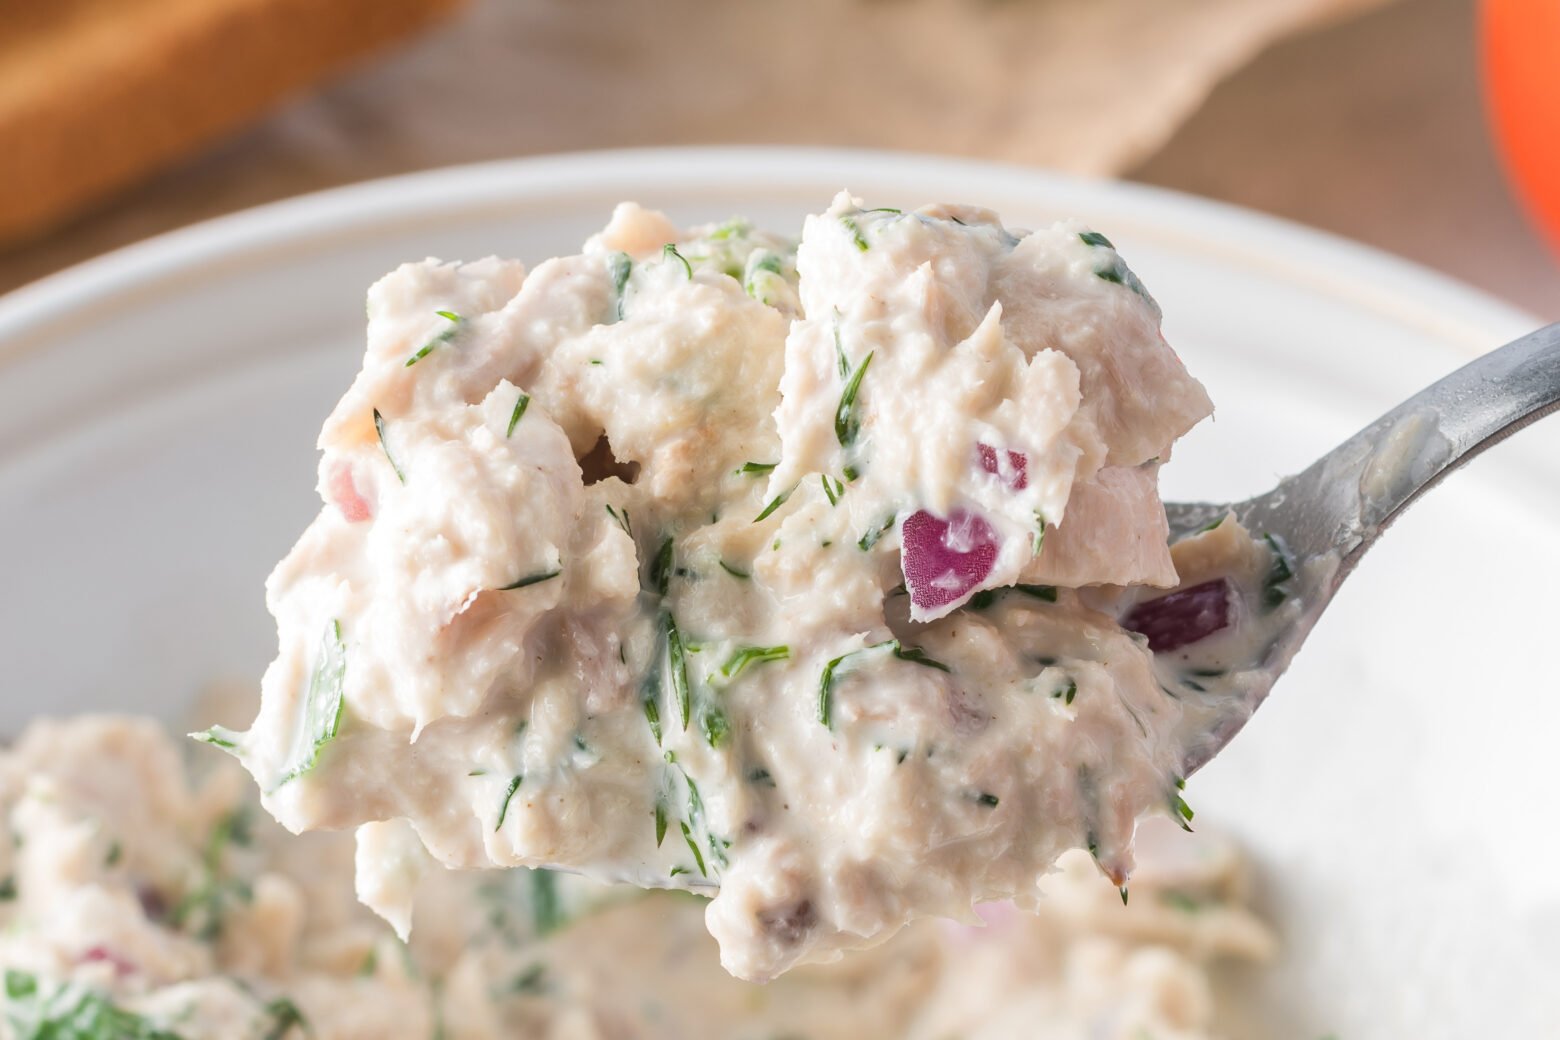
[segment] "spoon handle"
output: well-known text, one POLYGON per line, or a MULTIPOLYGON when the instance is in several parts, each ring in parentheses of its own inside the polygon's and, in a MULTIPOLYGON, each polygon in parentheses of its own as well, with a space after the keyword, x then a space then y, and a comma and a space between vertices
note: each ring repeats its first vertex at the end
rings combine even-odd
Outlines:
POLYGON ((1560 326, 1559 322, 1539 329, 1476 359, 1406 400, 1272 491, 1235 508, 1248 525, 1282 535, 1300 558, 1335 552, 1340 563, 1335 580, 1342 580, 1390 523, 1429 488, 1482 451, 1560 407, 1560 326))

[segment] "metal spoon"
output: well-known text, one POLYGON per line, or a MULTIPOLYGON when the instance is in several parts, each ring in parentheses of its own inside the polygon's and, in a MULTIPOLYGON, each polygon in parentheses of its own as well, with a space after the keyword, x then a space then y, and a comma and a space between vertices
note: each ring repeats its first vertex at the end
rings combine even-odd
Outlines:
POLYGON ((1301 604, 1269 635, 1255 668, 1243 670, 1241 681, 1211 685, 1202 703, 1189 712, 1182 742, 1188 774, 1213 757, 1240 729, 1297 652, 1342 583, 1391 522, 1428 489, 1485 449, 1560 408, 1560 326, 1559 322, 1533 332, 1483 356, 1404 401, 1301 472, 1261 495, 1236 503, 1166 503, 1172 540, 1192 533, 1231 511, 1249 531, 1275 535, 1292 555, 1301 604))

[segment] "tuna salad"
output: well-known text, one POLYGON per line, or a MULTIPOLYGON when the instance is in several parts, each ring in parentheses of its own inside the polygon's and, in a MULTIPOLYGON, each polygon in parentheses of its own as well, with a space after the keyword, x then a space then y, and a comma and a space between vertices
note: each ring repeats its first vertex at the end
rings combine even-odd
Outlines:
POLYGON ((754 981, 879 942, 921 915, 971 921, 973 904, 1004 899, 1034 911, 1059 856, 1078 848, 1127 898, 1135 824, 1146 813, 1188 824, 1184 692, 1159 661, 1260 611, 1281 554, 1228 522, 1171 549, 1156 477, 1177 439, 1212 410, 1208 397, 1160 335, 1158 306, 1105 236, 1073 221, 1017 233, 976 207, 870 208, 843 194, 790 239, 735 221, 685 232, 657 213, 624 203, 581 253, 528 267, 515 260, 407 263, 370 289, 364 366, 320 433, 322 510, 266 586, 280 641, 250 730, 215 727, 197 736, 236 755, 258 783, 265 807, 291 831, 357 828, 358 892, 405 935, 425 854, 446 867, 542 867, 710 896, 704 915, 730 973, 754 981), (1196 583, 1181 585, 1175 553, 1197 557, 1196 583))
MULTIPOLYGON (((231 762, 204 755, 188 771, 174 740, 150 719, 90 716, 34 723, 0 758, 0 967, 0 1037, 12 1040, 847 1040, 868 1036, 892 1040, 1003 1040, 1020 1035, 1065 1040, 1195 1040, 1213 1035, 1209 968, 1218 959, 1263 959, 1273 945, 1267 931, 1245 908, 1245 869, 1229 843, 1207 836, 1165 844, 1151 835, 1128 909, 1080 851, 1040 884, 1045 898, 1036 917, 997 904, 980 907, 985 929, 925 921, 843 964, 802 968, 765 988, 726 975, 702 923, 702 901, 685 893, 612 888, 548 871, 432 872, 417 897, 419 929, 409 945, 352 900, 354 845, 348 834, 288 835, 257 810, 251 784, 231 762)), ((404 844, 411 859, 425 855, 405 823, 377 824, 379 845, 404 844)))

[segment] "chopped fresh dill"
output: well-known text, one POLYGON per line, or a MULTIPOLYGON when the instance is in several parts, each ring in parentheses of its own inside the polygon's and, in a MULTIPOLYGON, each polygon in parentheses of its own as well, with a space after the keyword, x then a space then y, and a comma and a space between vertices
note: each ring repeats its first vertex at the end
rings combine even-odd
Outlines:
POLYGON ((1263 607, 1268 610, 1272 610, 1289 598, 1290 592, 1286 584, 1294 575, 1287 551, 1281 540, 1272 534, 1266 533, 1261 536, 1273 553, 1273 561, 1264 582, 1262 596, 1263 607))
POLYGON ((526 411, 530 402, 530 396, 522 391, 517 400, 508 423, 506 431, 506 439, 510 437, 526 411))
POLYGON ((722 559, 719 562, 720 567, 726 572, 734 577, 743 580, 748 580, 752 577, 751 573, 740 570, 732 566, 722 559))
POLYGON ((856 411, 857 397, 865 374, 874 356, 875 352, 869 352, 851 376, 843 389, 835 415, 835 430, 838 442, 843 447, 849 447, 858 437, 860 426, 860 418, 856 411))
POLYGON ((606 504, 605 509, 609 516, 632 538, 633 535, 630 516, 626 508, 619 512, 610 504, 606 504))
POLYGON ((923 650, 918 647, 905 647, 897 640, 892 640, 886 645, 892 645, 892 655, 898 659, 936 669, 945 672, 951 673, 952 669, 947 665, 927 656, 923 650))
POLYGON ((766 505, 759 515, 755 517, 753 523, 761 522, 770 516, 788 500, 797 488, 794 486, 779 494, 766 505))
POLYGON ((559 898, 556 873, 546 869, 533 869, 529 874, 533 933, 538 938, 547 936, 562 926, 566 920, 559 898))
POLYGON ((767 769, 760 767, 756 767, 748 772, 746 778, 748 782, 756 786, 764 786, 772 788, 776 786, 775 782, 771 774, 767 769))
POLYGON ((690 720, 690 705, 691 697, 684 646, 676 622, 670 611, 664 611, 662 617, 663 631, 666 644, 668 666, 674 693, 678 707, 682 728, 686 730, 690 720))
POLYGON ((845 487, 844 482, 832 480, 828 474, 820 474, 820 480, 825 494, 831 506, 837 506, 839 499, 844 495, 845 487))
POLYGON ((1196 535, 1210 532, 1219 528, 1230 514, 1226 513, 1221 515, 1212 521, 1200 527, 1194 534, 1196 535))
POLYGON ((339 620, 332 619, 325 628, 303 704, 303 716, 298 733, 303 743, 297 741, 289 757, 291 765, 285 769, 276 788, 311 770, 317 763, 324 747, 338 735, 344 707, 343 687, 346 667, 346 651, 339 620))
POLYGON ((625 313, 625 290, 632 271, 633 261, 627 253, 615 252, 608 257, 607 261, 609 274, 612 282, 614 296, 615 320, 623 320, 625 313))
POLYGON ((864 214, 875 213, 884 213, 897 215, 902 214, 902 210, 898 208, 886 207, 876 207, 859 211, 864 214))
POLYGON ((760 475, 769 473, 777 467, 779 463, 765 463, 749 461, 743 464, 735 473, 745 475, 760 475))
POLYGON ((1094 231, 1087 231, 1079 234, 1079 238, 1087 245, 1101 247, 1114 248, 1112 242, 1104 235, 1094 231))
POLYGON ((494 829, 495 833, 502 829, 512 800, 522 784, 523 776, 517 774, 511 778, 507 785, 501 804, 494 829))
POLYGON ((265 1004, 265 1012, 270 1018, 269 1026, 262 1040, 283 1040, 295 1026, 306 1034, 311 1033, 307 1020, 295 1003, 287 997, 278 997, 265 1004))
POLYGON ((668 820, 667 809, 664 799, 658 794, 654 809, 654 817, 657 849, 662 845, 667 829, 668 820))
POLYGON ((833 334, 838 371, 841 379, 846 379, 850 373, 850 365, 843 349, 840 327, 840 313, 836 307, 833 328, 833 334))
POLYGON ((711 703, 702 706, 699 715, 700 729, 709 747, 716 750, 725 743, 730 731, 730 724, 724 712, 717 704, 711 703))
POLYGON ((1069 678, 1064 686, 1058 688, 1050 694, 1053 699, 1062 699, 1065 705, 1072 706, 1077 693, 1077 685, 1074 679, 1069 678))
POLYGON ((879 525, 867 531, 857 542, 858 548, 865 552, 871 550, 886 533, 893 527, 896 517, 890 516, 879 525))
POLYGON ((709 877, 702 852, 693 837, 691 829, 688 823, 684 821, 679 821, 680 828, 688 847, 694 856, 696 865, 701 876, 709 877))
POLYGON ((663 248, 663 258, 674 258, 680 262, 684 268, 688 279, 692 281, 693 275, 693 269, 690 261, 681 254, 678 250, 675 243, 667 243, 663 248))
POLYGON ((841 221, 850 233, 857 249, 863 252, 868 251, 869 244, 863 234, 857 221, 850 215, 841 216, 841 221))
POLYGON ((447 310, 435 311, 437 316, 445 319, 451 324, 428 341, 406 360, 403 367, 411 367, 430 353, 439 346, 450 342, 455 336, 464 320, 461 315, 447 310))
POLYGON ((734 652, 721 668, 721 675, 727 678, 735 678, 751 665, 788 659, 790 655, 789 647, 784 645, 765 647, 743 647, 734 652))
POLYGON ((546 993, 548 989, 545 964, 536 963, 531 965, 524 971, 515 977, 508 987, 508 992, 513 995, 538 995, 546 993))
POLYGON ((1200 912, 1203 908, 1203 904, 1188 894, 1178 890, 1171 889, 1160 892, 1159 897, 1161 902, 1181 912, 1190 914, 1200 912))
POLYGON ((993 808, 999 806, 999 796, 988 792, 981 792, 976 799, 977 803, 984 807, 993 808))
POLYGON ((519 579, 513 583, 500 587, 495 591, 508 591, 520 589, 556 578, 561 575, 561 568, 533 574, 519 579))
POLYGON ((240 751, 240 740, 246 734, 218 725, 214 725, 203 731, 188 733, 189 737, 200 742, 207 743, 238 755, 240 751))
POLYGON ((663 541, 656 555, 651 561, 649 571, 649 589, 664 598, 668 593, 670 579, 674 571, 674 539, 668 535, 663 541))
POLYGON ((406 479, 402 470, 391 453, 385 437, 385 423, 381 414, 376 407, 372 412, 375 429, 384 454, 392 469, 401 484, 405 485, 406 479))

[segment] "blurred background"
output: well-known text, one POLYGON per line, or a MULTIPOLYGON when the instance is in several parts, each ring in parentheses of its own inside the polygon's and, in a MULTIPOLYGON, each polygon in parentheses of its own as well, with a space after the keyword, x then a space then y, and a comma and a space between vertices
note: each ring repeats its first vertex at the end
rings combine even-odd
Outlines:
POLYGON ((1358 239, 1461 278, 1550 319, 1560 318, 1560 270, 1544 239, 1560 243, 1560 3, 1548 0, 791 0, 783 5, 736 0, 98 0, 0 0, 0 292, 156 232, 277 198, 376 176, 470 161, 578 149, 678 143, 774 143, 865 146, 985 157, 1145 182, 1240 204, 1358 239))

